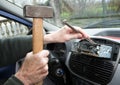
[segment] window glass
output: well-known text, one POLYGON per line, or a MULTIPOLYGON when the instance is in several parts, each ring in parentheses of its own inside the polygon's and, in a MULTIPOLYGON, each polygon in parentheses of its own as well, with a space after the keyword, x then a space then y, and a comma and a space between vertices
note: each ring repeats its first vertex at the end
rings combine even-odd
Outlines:
POLYGON ((48 5, 52 7, 54 11, 54 15, 53 19, 46 20, 49 21, 49 22, 55 24, 53 25, 61 26, 63 25, 62 22, 65 18, 70 24, 79 26, 85 28, 116 28, 120 27, 120 0, 7 0, 9 1, 16 5, 20 7, 22 7, 27 4, 34 4, 44 5, 48 6, 48 5))
MULTIPOLYGON (((120 27, 120 0, 74 0, 76 1, 72 0, 63 0, 64 2, 62 6, 63 8, 61 14, 62 19, 66 18, 71 24, 80 26, 84 27, 88 26, 88 27, 92 25, 97 25, 96 27, 120 27), (116 23, 118 24, 115 24, 116 23)), ((94 27, 96 26, 92 26, 94 27)))
POLYGON ((24 25, 19 23, 12 20, 10 20, 1 16, 0 17, 0 38, 6 38, 15 36, 19 36, 26 35, 27 34, 29 30, 28 30, 27 26, 24 25))

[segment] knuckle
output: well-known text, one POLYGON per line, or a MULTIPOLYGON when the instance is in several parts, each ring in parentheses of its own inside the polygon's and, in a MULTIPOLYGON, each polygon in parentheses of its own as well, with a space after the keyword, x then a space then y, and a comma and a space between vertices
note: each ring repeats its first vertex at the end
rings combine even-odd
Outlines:
POLYGON ((30 53, 27 53, 26 56, 30 56, 30 53))
POLYGON ((46 65, 48 62, 48 58, 44 58, 42 59, 40 64, 42 65, 46 65))
POLYGON ((48 65, 46 65, 43 70, 46 71, 48 71, 48 65))
POLYGON ((42 67, 46 64, 43 59, 40 63, 40 64, 42 67))
POLYGON ((39 58, 41 56, 39 54, 35 54, 34 57, 39 58))
POLYGON ((39 60, 40 59, 38 55, 35 55, 34 58, 35 60, 39 60))
POLYGON ((45 73, 45 75, 48 71, 48 65, 45 66, 45 68, 44 66, 41 72, 41 73, 45 73))

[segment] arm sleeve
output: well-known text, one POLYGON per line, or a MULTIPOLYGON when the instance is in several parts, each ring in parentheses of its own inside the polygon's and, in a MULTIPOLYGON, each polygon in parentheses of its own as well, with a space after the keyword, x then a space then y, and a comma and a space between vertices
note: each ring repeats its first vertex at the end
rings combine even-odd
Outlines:
POLYGON ((14 76, 10 77, 4 84, 5 85, 24 85, 21 81, 14 76))
POLYGON ((32 36, 30 35, 25 35, 27 36, 13 37, 15 38, 0 39, 0 67, 7 65, 13 64, 20 59, 26 56, 26 53, 30 52, 32 49, 32 36))

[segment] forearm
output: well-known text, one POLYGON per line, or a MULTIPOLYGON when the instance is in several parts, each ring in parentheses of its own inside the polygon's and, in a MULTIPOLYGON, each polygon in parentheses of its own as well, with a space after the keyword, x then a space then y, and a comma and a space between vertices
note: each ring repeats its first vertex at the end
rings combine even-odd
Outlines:
MULTIPOLYGON (((14 63, 20 59, 25 57, 26 53, 29 53, 27 52, 32 51, 32 37, 31 35, 28 35, 20 37, 16 37, 5 39, 0 39, 0 59, 1 57, 0 62, 0 67, 7 65, 13 64, 14 63)), ((56 35, 56 31, 55 33, 45 35, 44 38, 44 44, 53 43, 58 42, 58 39, 56 37, 57 33, 56 35)))
MULTIPOLYGON (((14 63, 20 59, 25 57, 26 53, 29 53, 27 52, 32 51, 32 35, 27 35, 25 36, 20 37, 16 37, 5 39, 0 39, 0 59, 1 57, 0 62, 0 67, 7 65, 13 64, 14 63)), ((46 43, 48 43, 53 42, 48 38, 51 38, 48 34, 46 37, 45 35, 44 42, 46 43)))
MULTIPOLYGON (((57 42, 61 40, 58 40, 57 36, 57 32, 53 32, 55 33, 48 34, 44 36, 44 44, 55 43, 59 43, 57 42)), ((62 37, 62 36, 61 35, 61 37, 62 37)))
POLYGON ((22 37, 15 37, 11 39, 12 38, 5 39, 1 39, 0 42, 0 59, 1 57, 0 62, 0 67, 11 64, 15 63, 16 61, 24 57, 25 57, 26 53, 29 53, 27 52, 31 51, 32 47, 31 43, 32 45, 32 36, 24 36, 22 37))

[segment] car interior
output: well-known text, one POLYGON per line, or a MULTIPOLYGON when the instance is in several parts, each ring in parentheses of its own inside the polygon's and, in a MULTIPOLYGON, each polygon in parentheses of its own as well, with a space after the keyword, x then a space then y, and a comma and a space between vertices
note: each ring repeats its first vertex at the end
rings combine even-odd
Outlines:
MULTIPOLYGON (((49 61, 48 66, 49 64, 49 74, 45 80, 44 81, 44 85, 119 85, 120 83, 119 79, 120 77, 120 27, 114 28, 114 25, 111 29, 107 28, 102 29, 95 27, 97 28, 92 29, 90 29, 94 27, 91 24, 89 29, 89 26, 85 27, 85 32, 89 34, 91 39, 97 44, 93 44, 86 39, 75 39, 68 41, 64 43, 53 43, 45 45, 44 48, 49 50, 50 52, 49 61)), ((25 18, 23 14, 23 8, 19 7, 14 4, 9 2, 9 0, 0 0, 0 39, 5 38, 17 36, 30 35, 32 34, 32 19, 25 18)), ((8 66, 2 67, 0 67, 0 81, 4 82, 12 75, 18 70, 21 65, 22 59, 14 64, 8 66)), ((44 28, 45 34, 51 33, 60 29, 59 27, 52 24, 44 20, 44 28)), ((116 22, 119 24, 120 26, 120 22, 116 22)), ((4 85, 2 83, 0 85, 4 85)))

